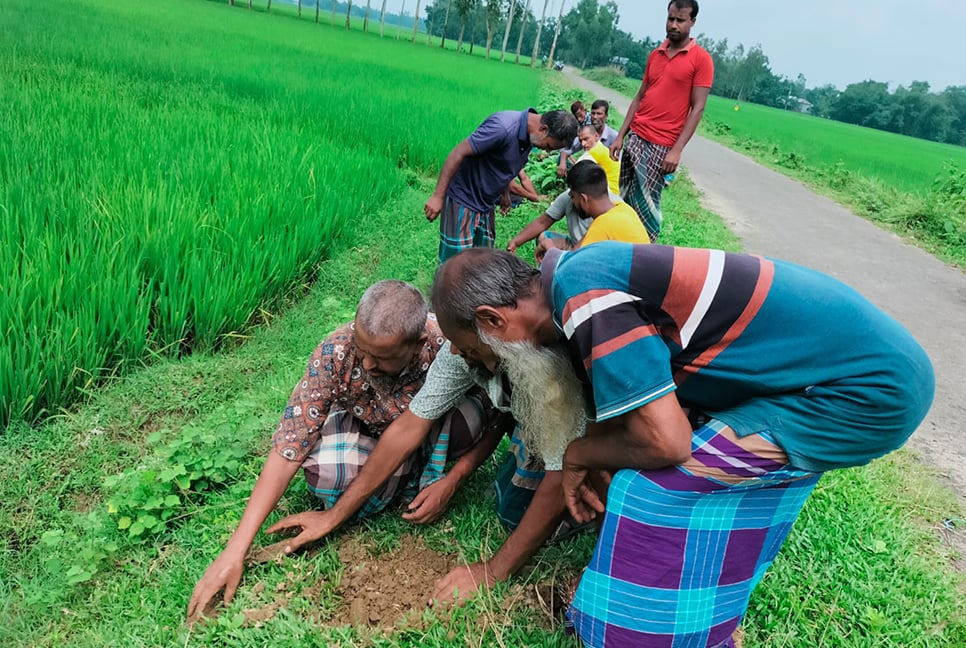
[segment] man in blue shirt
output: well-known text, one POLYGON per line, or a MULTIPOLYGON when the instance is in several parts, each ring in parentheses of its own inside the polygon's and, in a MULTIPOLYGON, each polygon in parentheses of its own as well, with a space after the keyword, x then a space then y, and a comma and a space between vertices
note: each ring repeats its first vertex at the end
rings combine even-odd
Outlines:
MULTIPOLYGON (((900 324, 836 279, 787 262, 719 251, 602 241, 570 253, 549 250, 539 272, 514 255, 493 250, 469 250, 438 269, 431 296, 440 326, 454 353, 494 370, 512 354, 565 341, 574 369, 586 379, 590 419, 584 437, 570 440, 562 459, 562 498, 578 523, 604 513, 598 544, 568 611, 568 620, 588 648, 628 646, 733 646, 732 635, 744 615, 752 591, 774 559, 806 499, 824 471, 862 465, 901 446, 926 416, 935 390, 933 367, 924 350, 900 324)), ((558 515, 563 506, 544 505, 546 517, 558 515)), ((501 561, 516 570, 522 561, 502 555, 501 561)), ((517 554, 525 559, 538 537, 517 554)))
POLYGON ((509 185, 525 166, 533 147, 548 150, 560 150, 577 135, 577 125, 575 118, 566 111, 558 110, 540 114, 531 108, 525 111, 505 111, 492 114, 466 139, 458 144, 450 153, 443 164, 435 190, 423 209, 427 219, 433 222, 441 213, 439 259, 440 264, 462 250, 474 247, 493 247, 495 239, 494 205, 499 202, 504 211, 510 208, 509 185))

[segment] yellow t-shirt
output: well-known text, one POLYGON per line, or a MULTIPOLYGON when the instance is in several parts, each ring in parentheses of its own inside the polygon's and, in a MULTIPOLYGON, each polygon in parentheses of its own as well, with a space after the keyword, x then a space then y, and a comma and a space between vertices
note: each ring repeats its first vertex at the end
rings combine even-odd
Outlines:
POLYGON ((594 161, 604 169, 607 177, 608 185, 610 191, 615 194, 619 194, 620 162, 612 159, 608 148, 602 142, 598 141, 590 150, 584 153, 590 156, 594 161))
POLYGON ((613 208, 595 218, 580 243, 581 247, 600 241, 611 240, 633 243, 650 243, 649 237, 637 213, 626 203, 616 203, 613 208))

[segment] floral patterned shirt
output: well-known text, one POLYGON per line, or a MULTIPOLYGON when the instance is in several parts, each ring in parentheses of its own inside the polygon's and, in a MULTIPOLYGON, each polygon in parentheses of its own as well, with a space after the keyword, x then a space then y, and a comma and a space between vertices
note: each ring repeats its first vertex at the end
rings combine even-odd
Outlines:
POLYGON ((423 385, 428 369, 445 340, 439 328, 434 315, 430 312, 426 322, 426 344, 392 385, 385 388, 371 384, 355 349, 353 323, 343 325, 326 338, 313 352, 304 375, 294 389, 272 440, 273 449, 286 459, 300 462, 304 460, 319 438, 323 424, 330 413, 338 411, 348 412, 365 423, 370 435, 378 438, 391 422, 406 410, 411 400, 423 385))

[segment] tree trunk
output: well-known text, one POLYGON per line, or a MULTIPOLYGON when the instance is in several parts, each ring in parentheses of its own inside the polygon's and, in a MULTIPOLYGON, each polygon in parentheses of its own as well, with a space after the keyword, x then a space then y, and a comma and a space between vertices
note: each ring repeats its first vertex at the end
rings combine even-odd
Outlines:
POLYGON ((412 43, 415 43, 419 19, 418 18, 421 1, 417 0, 417 4, 416 11, 414 15, 414 19, 412 37, 412 43))
POLYGON ((272 0, 268 0, 266 9, 266 13, 270 13, 271 5, 272 0))
POLYGON ((541 18, 538 24, 537 32, 531 57, 531 62, 530 66, 531 68, 535 67, 536 61, 539 54, 539 46, 542 28, 546 18, 546 12, 549 4, 549 0, 544 0, 544 4, 541 18))
POLYGON ((523 39, 528 17, 531 0, 527 0, 521 21, 516 50, 515 55, 515 64, 519 64, 520 54, 523 39))
POLYGON ((363 30, 365 34, 368 30, 368 26, 370 14, 371 0, 367 0, 367 4, 364 16, 364 21, 363 30))
POLYGON ((298 0, 298 18, 301 19, 302 15, 302 0, 298 0))
POLYGON ((547 63, 547 68, 552 67, 555 50, 560 32, 565 1, 562 0, 560 10, 557 21, 554 36, 548 58, 547 63))
POLYGON ((494 35, 494 28, 487 21, 487 29, 486 52, 486 59, 490 59, 491 48, 494 35))
POLYGON ((252 0, 248 0, 248 9, 251 10, 252 8, 252 0))
POLYGON ((384 37, 385 18, 386 4, 386 0, 383 0, 381 8, 380 25, 380 37, 384 37))
POLYGON ((315 21, 317 25, 319 22, 320 4, 320 0, 316 0, 315 15, 315 21))
MULTIPOLYGON (((396 33, 396 37, 397 41, 400 40, 402 23, 400 22, 397 26, 396 33)), ((400 17, 403 17, 405 13, 405 8, 406 0, 403 0, 402 7, 400 11, 400 17)))
POLYGON ((334 26, 334 24, 336 13, 337 5, 336 0, 332 0, 331 12, 330 19, 330 26, 334 26))
POLYGON ((446 34, 446 30, 448 26, 448 19, 452 2, 452 0, 447 0, 447 4, 446 11, 444 17, 444 22, 443 27, 441 33, 441 43, 440 47, 443 48, 445 47, 446 34))
POLYGON ((510 8, 501 50, 501 63, 505 61, 505 56, 510 32, 513 20, 516 4, 515 0, 511 0, 510 4, 510 8))
POLYGON ((462 51, 463 38, 465 29, 465 20, 461 21, 459 34, 458 39, 457 51, 460 52, 462 51))
POLYGON ((348 31, 350 28, 350 15, 352 7, 352 0, 348 0, 347 7, 346 17, 345 22, 345 27, 348 31))

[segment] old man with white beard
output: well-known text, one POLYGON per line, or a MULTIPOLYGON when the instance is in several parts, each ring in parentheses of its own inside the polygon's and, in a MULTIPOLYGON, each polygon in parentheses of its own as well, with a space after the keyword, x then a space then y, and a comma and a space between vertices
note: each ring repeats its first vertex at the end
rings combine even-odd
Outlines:
POLYGON ((603 241, 566 254, 550 250, 538 271, 512 254, 479 248, 456 255, 437 271, 431 298, 442 330, 453 349, 477 364, 494 366, 506 346, 565 344, 579 374, 591 388, 586 397, 592 417, 584 436, 569 443, 556 481, 563 491, 542 501, 549 511, 562 499, 577 522, 603 513, 597 546, 567 612, 568 622, 588 648, 684 646, 730 648, 753 591, 777 553, 814 486, 825 471, 864 464, 901 446, 927 413, 936 387, 930 359, 906 329, 850 288, 827 275, 780 260, 721 251, 603 241), (614 472, 607 484, 591 479, 599 471, 614 472))
MULTIPOLYGON (((497 477, 497 514, 504 526, 513 530, 501 548, 488 560, 454 569, 438 582, 434 598, 445 600, 454 596, 469 597, 481 586, 508 579, 550 538, 560 538, 574 530, 566 520, 561 478, 563 455, 570 441, 583 435, 586 418, 582 389, 562 346, 538 347, 528 343, 507 343, 483 336, 492 353, 485 356, 477 355, 472 346, 458 347, 445 344, 430 369, 424 387, 411 403, 410 414, 428 422, 442 415, 474 385, 483 386, 495 407, 510 413, 517 422, 511 441, 511 450, 497 477)), ((495 286, 504 279, 493 277, 495 286)), ((421 504, 418 496, 413 505, 421 504)))

